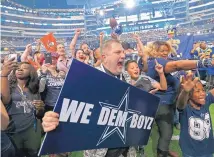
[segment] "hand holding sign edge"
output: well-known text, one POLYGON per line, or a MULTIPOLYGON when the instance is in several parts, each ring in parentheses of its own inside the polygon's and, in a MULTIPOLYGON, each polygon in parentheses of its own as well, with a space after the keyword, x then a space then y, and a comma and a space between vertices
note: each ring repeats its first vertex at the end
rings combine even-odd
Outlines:
POLYGON ((42 120, 43 120, 42 124, 44 131, 45 132, 49 132, 55 129, 56 129, 56 128, 59 124, 59 114, 52 111, 48 111, 50 112, 46 112, 42 120))

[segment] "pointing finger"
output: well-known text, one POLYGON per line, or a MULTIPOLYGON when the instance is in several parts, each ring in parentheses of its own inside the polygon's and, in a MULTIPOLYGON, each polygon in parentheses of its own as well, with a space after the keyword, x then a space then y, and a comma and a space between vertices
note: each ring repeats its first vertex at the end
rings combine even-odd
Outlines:
POLYGON ((155 64, 158 65, 160 64, 158 62, 155 58, 155 64))

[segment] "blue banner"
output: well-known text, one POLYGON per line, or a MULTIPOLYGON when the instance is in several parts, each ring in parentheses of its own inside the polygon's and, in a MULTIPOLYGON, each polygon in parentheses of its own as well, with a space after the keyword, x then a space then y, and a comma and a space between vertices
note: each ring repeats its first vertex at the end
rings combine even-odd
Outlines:
POLYGON ((121 81, 79 61, 73 60, 64 85, 62 89, 56 105, 54 111, 60 114, 60 122, 58 127, 54 131, 47 133, 44 139, 39 155, 49 154, 53 154, 83 150, 102 148, 111 148, 132 146, 139 145, 146 145, 149 138, 152 126, 159 102, 159 98, 121 81))
MULTIPOLYGON (((193 47, 194 42, 194 38, 193 35, 188 36, 186 35, 182 36, 178 36, 178 38, 174 40, 177 41, 178 48, 177 50, 177 54, 182 54, 182 58, 184 59, 188 59, 192 57, 191 56, 190 53, 193 47)), ((174 42, 175 44, 177 43, 175 42, 174 42)))

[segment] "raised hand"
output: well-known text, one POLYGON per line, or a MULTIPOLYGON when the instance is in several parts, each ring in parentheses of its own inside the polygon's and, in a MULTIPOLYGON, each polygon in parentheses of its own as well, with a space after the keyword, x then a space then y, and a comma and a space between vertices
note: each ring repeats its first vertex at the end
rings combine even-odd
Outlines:
POLYGON ((14 59, 16 58, 11 58, 9 59, 4 61, 3 67, 1 72, 1 76, 8 76, 11 72, 13 70, 16 68, 17 68, 17 62, 14 62, 14 59))
POLYGON ((101 36, 103 39, 104 35, 104 32, 100 32, 99 36, 100 34, 100 38, 101 36))
POLYGON ((37 44, 41 44, 42 43, 40 39, 37 39, 36 42, 37 44))
POLYGON ((111 35, 112 39, 118 40, 119 38, 119 37, 116 33, 112 33, 111 35))
POLYGON ((29 52, 33 51, 32 50, 32 46, 33 45, 29 44, 27 45, 25 50, 29 52))
POLYGON ((189 92, 194 88, 196 84, 199 80, 199 78, 198 77, 194 78, 194 81, 193 78, 193 73, 192 72, 188 72, 186 76, 184 77, 182 77, 181 85, 184 91, 185 90, 187 92, 189 92))
POLYGON ((75 32, 76 35, 80 35, 81 33, 81 29, 79 28, 78 27, 75 31, 75 32))
POLYGON ((155 70, 160 74, 164 73, 163 72, 163 66, 161 64, 160 65, 156 59, 155 58, 155 62, 156 66, 155 64, 155 70))

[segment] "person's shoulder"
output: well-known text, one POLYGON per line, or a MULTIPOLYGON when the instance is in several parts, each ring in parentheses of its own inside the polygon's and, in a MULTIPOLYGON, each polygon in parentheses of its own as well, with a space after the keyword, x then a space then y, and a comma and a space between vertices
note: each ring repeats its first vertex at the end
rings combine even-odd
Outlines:
POLYGON ((140 75, 140 79, 150 79, 148 80, 152 79, 149 75, 148 77, 145 73, 143 73, 140 75))
POLYGON ((185 115, 186 117, 186 113, 192 112, 193 108, 191 107, 189 103, 188 103, 184 106, 187 106, 183 109, 181 109, 177 108, 179 113, 181 113, 181 116, 184 116, 185 115))
POLYGON ((211 92, 212 91, 209 91, 206 96, 207 97, 213 98, 214 96, 211 92))

